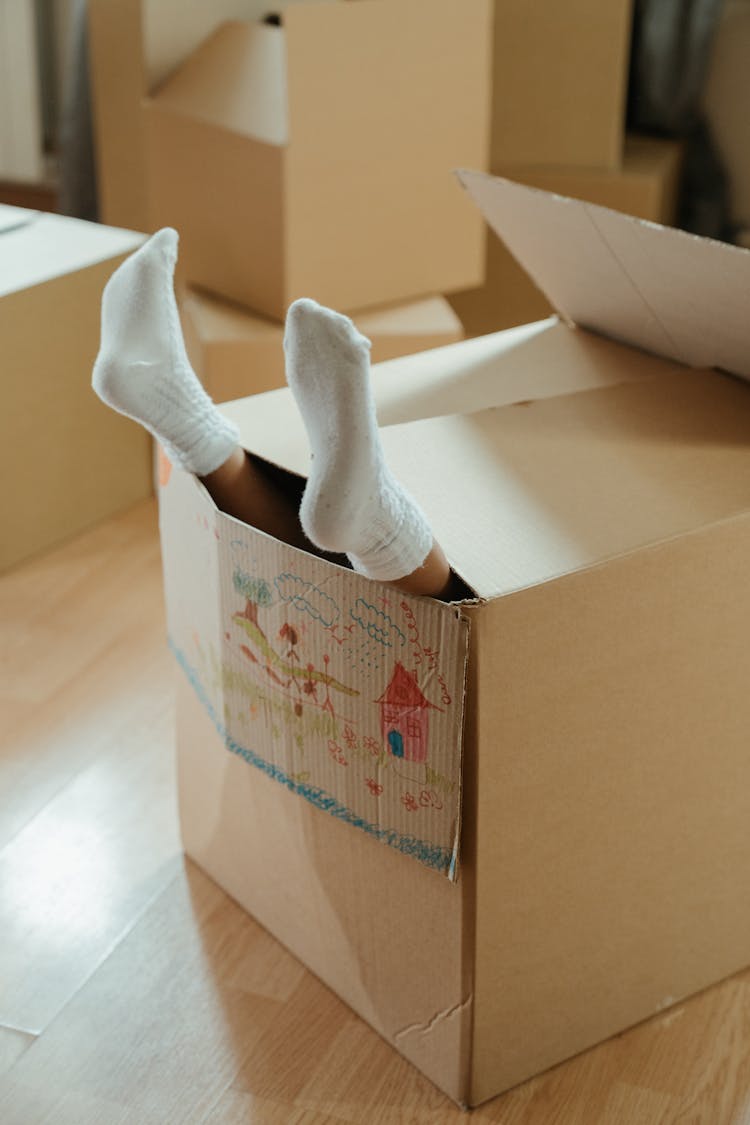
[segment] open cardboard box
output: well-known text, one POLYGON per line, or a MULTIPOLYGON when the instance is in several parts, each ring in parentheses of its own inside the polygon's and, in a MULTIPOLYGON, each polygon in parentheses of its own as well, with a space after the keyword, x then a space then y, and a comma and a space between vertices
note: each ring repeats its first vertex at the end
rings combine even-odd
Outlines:
POLYGON ((286 8, 280 28, 257 22, 231 22, 220 26, 146 102, 151 226, 173 225, 181 232, 181 269, 186 280, 281 321, 291 300, 314 291, 322 302, 346 310, 358 309, 478 285, 483 275, 484 230, 477 214, 455 188, 451 171, 458 166, 487 167, 490 99, 490 0, 331 0, 286 8))
POLYGON ((103 405, 91 391, 91 370, 99 345, 101 292, 107 280, 118 265, 144 241, 141 234, 32 210, 1 206, 0 211, 0 332, 4 404, 0 427, 0 472, 5 483, 0 509, 0 572, 152 494, 150 438, 103 405))
MULTIPOLYGON (((750 253, 485 175, 463 173, 466 188, 558 309, 561 317, 381 365, 373 377, 390 465, 423 506, 454 567, 476 596, 455 605, 413 598, 274 540, 218 512, 193 477, 174 471, 162 493, 162 523, 170 640, 184 671, 178 707, 179 791, 184 844, 188 854, 414 1064, 460 1104, 475 1105, 745 966, 750 958, 750 898, 743 889, 750 857, 750 693, 747 688, 747 638, 750 633, 750 392, 743 381, 710 369, 750 375, 750 253), (403 736, 401 757, 387 736, 396 728, 403 736)), ((225 406, 253 454, 294 474, 304 474, 309 454, 289 392, 277 391, 225 406)))

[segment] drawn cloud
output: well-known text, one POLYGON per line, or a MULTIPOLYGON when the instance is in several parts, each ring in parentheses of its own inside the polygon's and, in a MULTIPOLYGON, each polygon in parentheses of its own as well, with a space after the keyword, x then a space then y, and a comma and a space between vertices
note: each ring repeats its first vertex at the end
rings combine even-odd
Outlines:
POLYGON ((295 575, 288 573, 278 575, 273 581, 281 599, 294 607, 300 612, 309 614, 313 619, 318 620, 326 627, 332 626, 340 617, 340 609, 335 600, 314 585, 295 575))
POLYGON ((350 616, 371 638, 387 648, 402 646, 407 642, 404 634, 388 615, 359 597, 350 611, 350 616))

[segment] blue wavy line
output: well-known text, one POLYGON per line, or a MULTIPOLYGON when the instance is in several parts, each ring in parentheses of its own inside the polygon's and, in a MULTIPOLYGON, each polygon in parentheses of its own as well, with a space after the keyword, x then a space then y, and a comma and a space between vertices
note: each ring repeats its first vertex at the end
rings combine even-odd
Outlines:
POLYGON ((321 788, 296 781, 279 767, 263 758, 253 751, 236 742, 217 715, 196 671, 189 663, 186 657, 170 637, 168 641, 171 650, 225 745, 229 750, 320 809, 353 826, 404 854, 415 858, 430 868, 443 872, 454 873, 455 858, 452 850, 409 836, 402 835, 393 829, 378 827, 341 803, 338 799, 321 788))

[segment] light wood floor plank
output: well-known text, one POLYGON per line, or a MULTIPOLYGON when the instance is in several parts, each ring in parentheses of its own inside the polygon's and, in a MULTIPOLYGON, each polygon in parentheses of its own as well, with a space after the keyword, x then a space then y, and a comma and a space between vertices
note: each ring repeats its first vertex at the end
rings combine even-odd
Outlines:
POLYGON ((67 785, 0 853, 0 912, 4 920, 0 954, 0 1022, 39 1034, 72 997, 159 890, 172 879, 180 849, 175 805, 173 760, 169 748, 173 729, 169 713, 151 727, 136 717, 128 737, 67 785))
POLYGON ((0 578, 0 651, 2 658, 0 710, 6 719, 0 727, 0 848, 16 834, 74 775, 118 742, 132 726, 133 718, 157 719, 171 699, 174 670, 165 646, 160 560, 156 543, 155 505, 149 502, 45 557, 0 578), (62 624, 54 611, 55 598, 65 600, 67 620, 62 624), (103 584, 108 597, 100 597, 103 584))

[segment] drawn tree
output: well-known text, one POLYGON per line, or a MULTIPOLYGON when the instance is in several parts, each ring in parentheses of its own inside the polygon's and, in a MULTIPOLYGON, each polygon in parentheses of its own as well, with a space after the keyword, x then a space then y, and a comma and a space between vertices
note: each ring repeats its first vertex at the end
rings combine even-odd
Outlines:
POLYGON ((241 615, 257 626, 258 622, 258 607, 267 608, 272 604, 273 598, 271 590, 267 582, 262 578, 250 575, 238 568, 233 574, 233 583, 237 592, 246 599, 246 606, 241 615))

